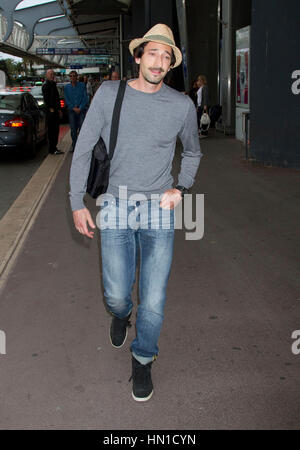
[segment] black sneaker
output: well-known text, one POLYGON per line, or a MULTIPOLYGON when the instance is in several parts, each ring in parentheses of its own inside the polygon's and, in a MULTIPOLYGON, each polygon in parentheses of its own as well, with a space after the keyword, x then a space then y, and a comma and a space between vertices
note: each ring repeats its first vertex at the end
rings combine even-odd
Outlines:
POLYGON ((110 339, 111 343, 114 347, 119 348, 123 346, 126 340, 128 332, 128 327, 131 327, 131 323, 129 320, 131 314, 130 314, 126 317, 121 319, 115 316, 113 316, 110 328, 110 339))
POLYGON ((133 379, 133 384, 132 395, 135 401, 146 401, 150 399, 153 393, 153 386, 151 376, 151 371, 152 361, 144 365, 140 363, 132 355, 132 375, 129 380, 133 379))

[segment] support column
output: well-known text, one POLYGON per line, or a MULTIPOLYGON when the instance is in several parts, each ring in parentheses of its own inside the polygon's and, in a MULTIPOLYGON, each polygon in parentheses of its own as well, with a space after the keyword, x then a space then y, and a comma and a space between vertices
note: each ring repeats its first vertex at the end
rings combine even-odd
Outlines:
POLYGON ((222 47, 220 57, 220 72, 221 94, 220 102, 222 106, 222 123, 224 131, 228 134, 235 134, 235 126, 233 102, 233 88, 234 90, 233 81, 233 36, 232 32, 233 28, 232 21, 232 0, 222 0, 222 47))
POLYGON ((184 88, 187 93, 190 88, 191 81, 189 77, 188 66, 188 43, 187 30, 186 13, 186 9, 185 0, 176 0, 177 15, 181 46, 181 50, 183 59, 182 61, 182 65, 184 84, 184 88))

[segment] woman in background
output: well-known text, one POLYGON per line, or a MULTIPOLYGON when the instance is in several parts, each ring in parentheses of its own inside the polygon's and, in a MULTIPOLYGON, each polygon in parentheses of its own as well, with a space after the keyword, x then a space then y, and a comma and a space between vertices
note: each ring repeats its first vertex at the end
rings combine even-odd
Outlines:
MULTIPOLYGON (((201 117, 204 112, 208 113, 209 109, 209 91, 206 78, 205 75, 199 75, 197 79, 197 85, 198 89, 197 94, 197 110, 198 124, 198 128, 200 128, 200 121, 201 117)), ((208 131, 204 131, 200 134, 207 135, 208 135, 208 131)))

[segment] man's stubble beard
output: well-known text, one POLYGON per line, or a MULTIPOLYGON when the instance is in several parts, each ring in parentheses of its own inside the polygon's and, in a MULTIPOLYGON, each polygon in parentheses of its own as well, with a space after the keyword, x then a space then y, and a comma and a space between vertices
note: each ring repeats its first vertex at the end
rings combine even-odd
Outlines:
POLYGON ((166 74, 164 71, 162 71, 160 72, 164 75, 158 80, 153 80, 149 78, 148 77, 143 71, 141 71, 142 75, 145 80, 151 84, 157 85, 161 83, 161 81, 165 78, 166 74))

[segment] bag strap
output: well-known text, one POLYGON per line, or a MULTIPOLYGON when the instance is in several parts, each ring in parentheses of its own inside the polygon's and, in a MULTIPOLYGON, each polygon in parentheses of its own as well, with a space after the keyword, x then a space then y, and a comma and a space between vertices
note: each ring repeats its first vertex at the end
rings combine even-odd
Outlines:
POLYGON ((117 139, 119 124, 120 115, 123 99, 125 92, 127 82, 125 80, 121 80, 120 83, 115 103, 114 108, 112 119, 111 129, 110 133, 109 154, 108 156, 110 160, 112 160, 117 140, 117 139))

